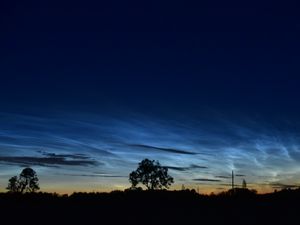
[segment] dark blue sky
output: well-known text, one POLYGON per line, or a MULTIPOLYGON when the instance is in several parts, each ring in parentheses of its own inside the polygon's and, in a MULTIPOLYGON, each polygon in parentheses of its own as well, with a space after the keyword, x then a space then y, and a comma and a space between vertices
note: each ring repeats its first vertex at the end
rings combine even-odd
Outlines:
POLYGON ((225 188, 228 182, 225 178, 233 169, 242 173, 253 187, 264 189, 286 185, 296 185, 299 168, 300 120, 300 75, 300 25, 299 6, 295 4, 262 3, 258 4, 201 3, 195 4, 174 1, 167 3, 106 3, 78 1, 56 3, 52 1, 30 2, 1 2, 0 9, 0 104, 0 143, 1 189, 4 189, 8 177, 13 175, 24 165, 34 166, 40 175, 45 190, 66 191, 70 187, 77 187, 81 190, 101 190, 126 187, 128 174, 140 160, 146 157, 157 159, 170 167, 177 185, 184 183, 191 186, 201 185, 204 191, 225 188))

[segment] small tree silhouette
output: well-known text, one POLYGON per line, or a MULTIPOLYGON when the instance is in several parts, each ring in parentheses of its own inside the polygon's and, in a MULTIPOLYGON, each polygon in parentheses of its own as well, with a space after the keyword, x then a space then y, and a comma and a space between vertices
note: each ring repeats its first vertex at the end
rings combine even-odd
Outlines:
POLYGON ((136 188, 136 186, 140 183, 141 183, 146 186, 147 190, 153 190, 167 188, 174 182, 174 178, 169 175, 168 174, 168 168, 166 167, 161 166, 159 162, 154 160, 144 159, 139 164, 137 169, 129 174, 129 180, 132 185, 132 188, 136 188))
POLYGON ((34 192, 40 189, 39 187, 38 178, 36 172, 32 169, 28 167, 28 168, 23 169, 19 177, 15 176, 11 177, 8 184, 7 189, 11 192, 17 193, 18 192, 22 193, 27 192, 34 192))
POLYGON ((18 177, 16 176, 14 176, 10 178, 9 181, 8 185, 6 189, 10 192, 14 192, 13 193, 19 192, 19 186, 18 177))

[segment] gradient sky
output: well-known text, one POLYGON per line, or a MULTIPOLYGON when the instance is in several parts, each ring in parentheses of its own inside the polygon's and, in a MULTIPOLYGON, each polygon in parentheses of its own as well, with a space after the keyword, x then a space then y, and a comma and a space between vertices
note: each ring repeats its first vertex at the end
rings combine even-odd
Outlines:
POLYGON ((40 181, 41 190, 65 193, 75 191, 107 191, 129 187, 128 174, 137 167, 137 163, 146 158, 159 160, 162 165, 169 167, 169 172, 176 179, 173 188, 187 187, 199 188, 200 192, 222 191, 230 188, 231 169, 235 171, 238 186, 244 178, 249 186, 262 192, 300 185, 300 67, 300 22, 298 5, 255 4, 204 3, 192 4, 174 1, 170 4, 156 3, 102 3, 71 1, 12 2, 8 1, 0 4, 0 191, 4 191, 9 177, 16 175, 26 166, 30 166, 37 171, 40 181))

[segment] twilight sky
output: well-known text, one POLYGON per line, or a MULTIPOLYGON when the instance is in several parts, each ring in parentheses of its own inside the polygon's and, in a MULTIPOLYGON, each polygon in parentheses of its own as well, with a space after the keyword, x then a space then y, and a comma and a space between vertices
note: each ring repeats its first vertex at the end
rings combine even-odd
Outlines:
POLYGON ((0 4, 0 191, 4 191, 8 178, 19 173, 24 166, 30 166, 37 171, 42 191, 54 191, 62 193, 77 191, 105 191, 129 187, 128 175, 143 158, 159 160, 162 165, 169 167, 169 172, 176 179, 173 188, 188 187, 199 188, 200 192, 222 191, 229 188, 231 170, 235 170, 237 185, 245 179, 249 186, 262 192, 300 185, 300 68, 300 20, 298 5, 278 5, 274 4, 243 5, 214 2, 214 5, 202 3, 195 4, 173 1, 171 5, 159 2, 126 4, 118 2, 110 5, 85 1, 60 2, 48 1, 36 2, 30 1, 10 2, 0 4))

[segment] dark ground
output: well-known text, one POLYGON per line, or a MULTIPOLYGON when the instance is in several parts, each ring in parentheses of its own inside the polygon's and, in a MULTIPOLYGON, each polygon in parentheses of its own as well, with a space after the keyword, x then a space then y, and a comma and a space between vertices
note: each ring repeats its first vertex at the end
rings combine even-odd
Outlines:
POLYGON ((75 193, 70 196, 59 196, 52 194, 43 193, 18 195, 19 194, 0 194, 0 202, 1 224, 95 224, 202 224, 270 224, 274 225, 279 224, 300 224, 300 189, 295 190, 286 190, 271 194, 257 195, 249 191, 242 192, 237 192, 234 196, 229 193, 215 196, 209 196, 199 195, 192 191, 135 191, 104 193, 75 193))

